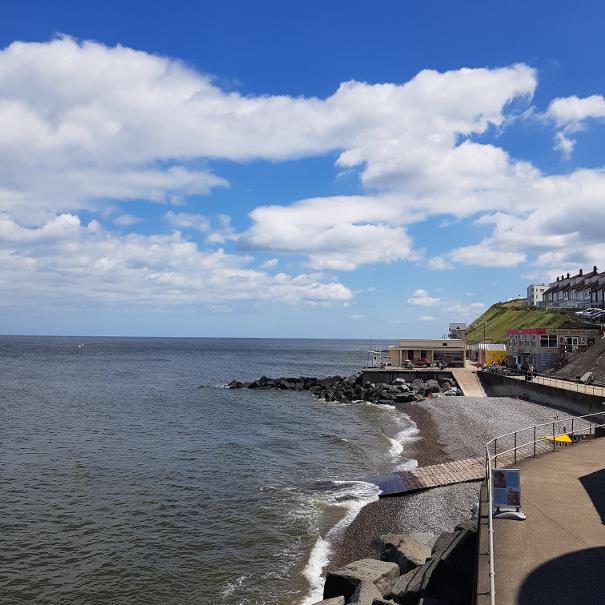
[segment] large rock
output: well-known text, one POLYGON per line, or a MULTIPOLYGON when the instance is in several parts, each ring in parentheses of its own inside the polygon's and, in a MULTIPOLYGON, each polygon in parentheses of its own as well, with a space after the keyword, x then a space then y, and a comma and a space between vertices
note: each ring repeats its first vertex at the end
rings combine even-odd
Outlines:
POLYGON ((382 594, 373 582, 361 582, 357 587, 349 603, 359 605, 373 605, 374 600, 382 598, 382 594))
POLYGON ((408 535, 417 542, 426 546, 431 550, 437 539, 436 535, 429 532, 413 532, 408 535))
POLYGON ((449 600, 453 595, 452 604, 463 605, 471 601, 459 600, 453 587, 456 582, 456 574, 440 558, 435 558, 399 577, 396 581, 391 592, 386 595, 401 605, 418 605, 421 598, 428 597, 449 600))
POLYGON ((399 567, 401 573, 404 574, 414 568, 424 564, 431 555, 431 550, 427 545, 420 543, 408 535, 398 534, 384 534, 374 541, 374 546, 379 550, 380 554, 381 560, 396 563, 399 567))
POLYGON ((340 596, 345 596, 345 602, 349 602, 358 586, 362 582, 372 582, 383 596, 390 591, 400 574, 398 564, 369 559, 361 559, 327 574, 323 595, 324 599, 340 596))
POLYGON ((453 532, 445 532, 438 537, 432 549, 432 558, 422 565, 401 576, 395 583, 392 592, 389 596, 402 605, 418 605, 421 599, 425 599, 424 603, 430 603, 432 599, 453 605, 465 605, 471 601, 473 592, 474 564, 476 549, 476 540, 475 523, 461 523, 453 532))
POLYGON ((431 379, 426 382, 426 393, 434 393, 441 392, 441 388, 439 385, 438 381, 431 379))
POLYGON ((345 605, 345 600, 343 596, 338 596, 340 597, 336 597, 320 601, 313 604, 314 605, 345 605))

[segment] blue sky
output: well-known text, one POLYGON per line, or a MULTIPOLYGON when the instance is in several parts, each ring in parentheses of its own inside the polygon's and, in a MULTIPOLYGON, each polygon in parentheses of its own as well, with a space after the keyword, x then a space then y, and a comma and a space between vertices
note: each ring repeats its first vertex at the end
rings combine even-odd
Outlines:
POLYGON ((587 2, 571 9, 563 2, 486 3, 482 2, 222 2, 139 2, 9 2, 4 5, 0 47, 0 333, 391 338, 442 335, 450 321, 469 321, 493 302, 523 294, 527 285, 582 266, 605 265, 603 138, 605 113, 603 5, 587 2))

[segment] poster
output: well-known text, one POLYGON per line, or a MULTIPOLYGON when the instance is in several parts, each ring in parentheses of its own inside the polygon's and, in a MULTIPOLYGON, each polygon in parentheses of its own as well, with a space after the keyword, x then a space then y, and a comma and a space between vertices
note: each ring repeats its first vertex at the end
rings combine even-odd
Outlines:
POLYGON ((517 509, 521 508, 520 481, 520 473, 518 469, 492 469, 492 481, 493 505, 497 508, 504 509, 508 508, 517 509))

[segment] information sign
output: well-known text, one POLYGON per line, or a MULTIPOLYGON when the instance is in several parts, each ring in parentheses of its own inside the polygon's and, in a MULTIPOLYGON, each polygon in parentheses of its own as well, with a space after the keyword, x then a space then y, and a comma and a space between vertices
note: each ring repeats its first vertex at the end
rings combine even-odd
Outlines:
POLYGON ((520 473, 518 469, 492 469, 493 505, 498 509, 502 510, 509 509, 519 510, 521 506, 520 473))

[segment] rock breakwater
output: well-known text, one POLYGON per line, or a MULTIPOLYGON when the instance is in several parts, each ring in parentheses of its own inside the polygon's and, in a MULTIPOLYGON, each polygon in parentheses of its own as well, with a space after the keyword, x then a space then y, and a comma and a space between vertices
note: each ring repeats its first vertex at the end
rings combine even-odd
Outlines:
POLYGON ((311 377, 292 377, 270 378, 264 376, 252 382, 245 382, 234 380, 225 386, 230 389, 243 389, 308 391, 320 399, 330 402, 338 402, 343 403, 355 401, 365 401, 381 404, 403 403, 423 400, 428 397, 459 395, 460 391, 453 378, 447 377, 436 379, 423 380, 418 378, 408 381, 403 378, 398 378, 391 384, 364 382, 361 373, 347 377, 337 375, 323 378, 311 377))

